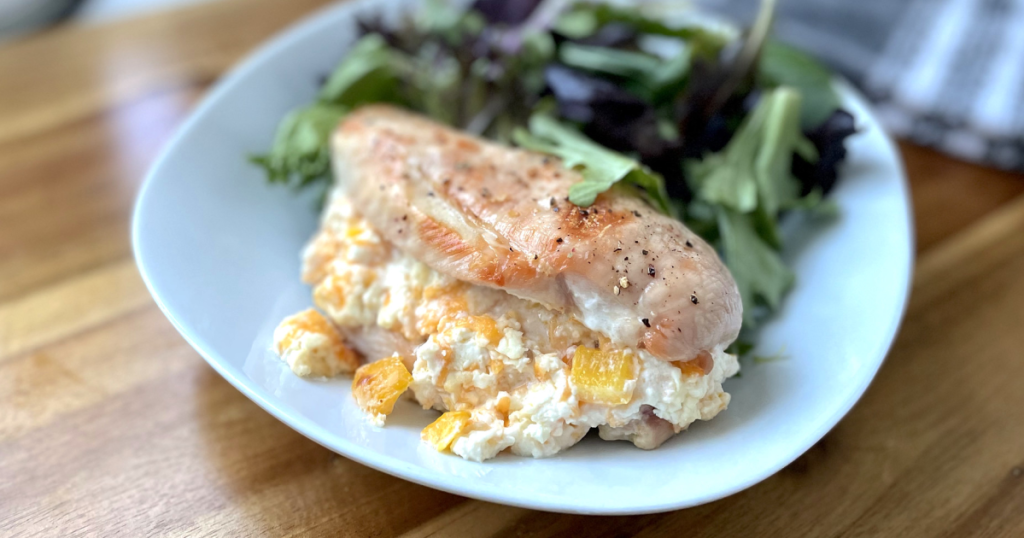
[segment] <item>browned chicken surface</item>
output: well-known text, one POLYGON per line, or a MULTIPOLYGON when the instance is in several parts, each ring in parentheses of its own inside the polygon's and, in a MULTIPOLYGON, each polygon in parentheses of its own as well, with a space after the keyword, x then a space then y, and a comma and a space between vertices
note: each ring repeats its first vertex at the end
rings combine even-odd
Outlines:
POLYGON ((620 344, 647 349, 654 356, 668 360, 690 360, 734 340, 740 330, 742 305, 736 285, 713 249, 681 223, 657 212, 638 198, 616 190, 601 195, 591 207, 581 208, 566 201, 569 187, 581 179, 578 173, 565 169, 557 159, 480 140, 408 112, 385 106, 368 106, 347 117, 332 139, 337 180, 358 209, 393 245, 440 272, 469 283, 493 287, 576 316, 591 329, 601 331, 620 344))

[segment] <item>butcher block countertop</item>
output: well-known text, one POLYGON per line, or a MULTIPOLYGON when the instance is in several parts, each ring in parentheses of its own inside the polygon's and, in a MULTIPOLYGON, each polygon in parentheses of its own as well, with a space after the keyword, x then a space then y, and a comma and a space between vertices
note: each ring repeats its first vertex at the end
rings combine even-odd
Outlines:
POLYGON ((297 535, 364 536, 814 536, 1024 536, 1024 176, 973 166, 912 145, 902 145, 915 205, 918 256, 911 300, 903 327, 886 362, 862 400, 834 430, 802 457, 763 483, 720 501, 672 513, 631 517, 592 517, 552 514, 490 504, 428 489, 362 466, 318 446, 270 416, 215 373, 165 319, 143 285, 132 257, 128 232, 133 200, 148 166, 209 85, 242 56, 273 33, 326 3, 318 0, 226 0, 102 25, 58 27, 0 48, 0 536, 297 535))

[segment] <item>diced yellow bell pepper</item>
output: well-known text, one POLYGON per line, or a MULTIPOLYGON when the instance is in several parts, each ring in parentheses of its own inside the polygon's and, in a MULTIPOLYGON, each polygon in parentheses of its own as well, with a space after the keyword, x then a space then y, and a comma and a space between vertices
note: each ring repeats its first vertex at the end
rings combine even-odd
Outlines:
POLYGON ((449 448, 454 441, 458 438, 468 425, 471 419, 471 413, 467 411, 451 411, 443 414, 435 421, 422 430, 421 437, 424 441, 439 451, 443 451, 449 448))
POLYGON ((414 379, 397 353, 395 356, 379 360, 362 366, 356 370, 352 386, 352 391, 357 403, 361 409, 374 415, 387 415, 391 413, 395 403, 401 394, 406 390, 414 379))
POLYGON ((616 405, 628 403, 631 399, 634 384, 627 383, 636 378, 633 354, 625 351, 603 351, 579 345, 574 353, 571 378, 578 399, 582 402, 616 405))

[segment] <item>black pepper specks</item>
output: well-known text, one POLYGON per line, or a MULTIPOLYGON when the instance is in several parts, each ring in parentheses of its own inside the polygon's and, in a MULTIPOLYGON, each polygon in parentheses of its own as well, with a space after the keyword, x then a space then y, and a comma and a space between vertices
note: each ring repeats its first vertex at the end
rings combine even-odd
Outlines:
POLYGON ((641 216, 641 215, 638 210, 633 210, 632 212, 635 217, 640 218, 641 216))
POLYGON ((691 241, 687 240, 685 243, 686 247, 691 248, 693 247, 693 243, 692 245, 691 241))
POLYGON ((645 256, 646 256, 650 253, 646 250, 642 250, 642 254, 645 256))
POLYGON ((556 239, 556 243, 560 243, 559 244, 563 243, 564 239, 560 237, 556 239))
POLYGON ((652 278, 656 276, 656 272, 655 268, 653 264, 649 264, 647 271, 648 273, 652 278))
POLYGON ((691 299, 692 304, 696 305, 699 304, 699 301, 696 295, 691 295, 690 301, 691 299))
POLYGON ((430 197, 434 197, 435 195, 436 194, 432 191, 428 191, 427 195, 430 197))
POLYGON ((644 325, 648 328, 652 327, 648 318, 642 318, 641 320, 644 325))

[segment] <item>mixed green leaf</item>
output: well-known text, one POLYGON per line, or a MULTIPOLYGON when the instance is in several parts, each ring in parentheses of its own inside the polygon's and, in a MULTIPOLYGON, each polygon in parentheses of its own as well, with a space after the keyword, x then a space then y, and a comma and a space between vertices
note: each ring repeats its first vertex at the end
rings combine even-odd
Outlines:
POLYGON ((305 186, 327 177, 330 172, 329 136, 348 109, 337 105, 322 103, 316 103, 307 107, 292 111, 284 118, 279 126, 271 151, 266 154, 253 157, 252 161, 264 168, 270 181, 285 183, 295 181, 298 186, 305 186))
POLYGON ((430 2, 420 15, 395 28, 374 20, 360 21, 361 36, 325 81, 315 102, 284 117, 269 153, 251 158, 266 170, 269 180, 301 187, 330 183, 329 135, 346 112, 366 103, 385 102, 403 106, 469 132, 559 157, 566 166, 579 170, 583 180, 570 188, 570 202, 590 206, 601 193, 614 188, 637 194, 661 212, 680 218, 718 249, 736 280, 745 304, 745 327, 754 327, 765 315, 778 308, 795 278, 780 256, 782 241, 777 224, 784 213, 802 211, 827 215, 831 207, 825 198, 836 182, 836 165, 845 158, 844 140, 854 132, 853 116, 840 109, 829 71, 805 53, 768 38, 773 2, 768 0, 753 27, 741 37, 701 25, 671 24, 636 9, 581 1, 558 11, 542 0, 477 0, 469 9, 459 10, 444 2, 430 2))
POLYGON ((518 128, 513 132, 513 141, 520 147, 553 155, 559 157, 565 166, 579 170, 584 180, 571 186, 569 190, 569 201, 579 206, 586 207, 592 205, 598 195, 612 188, 616 183, 623 182, 643 189, 652 205, 669 215, 673 210, 661 177, 636 160, 603 147, 584 136, 575 129, 562 124, 547 114, 539 113, 529 119, 529 130, 518 128))

